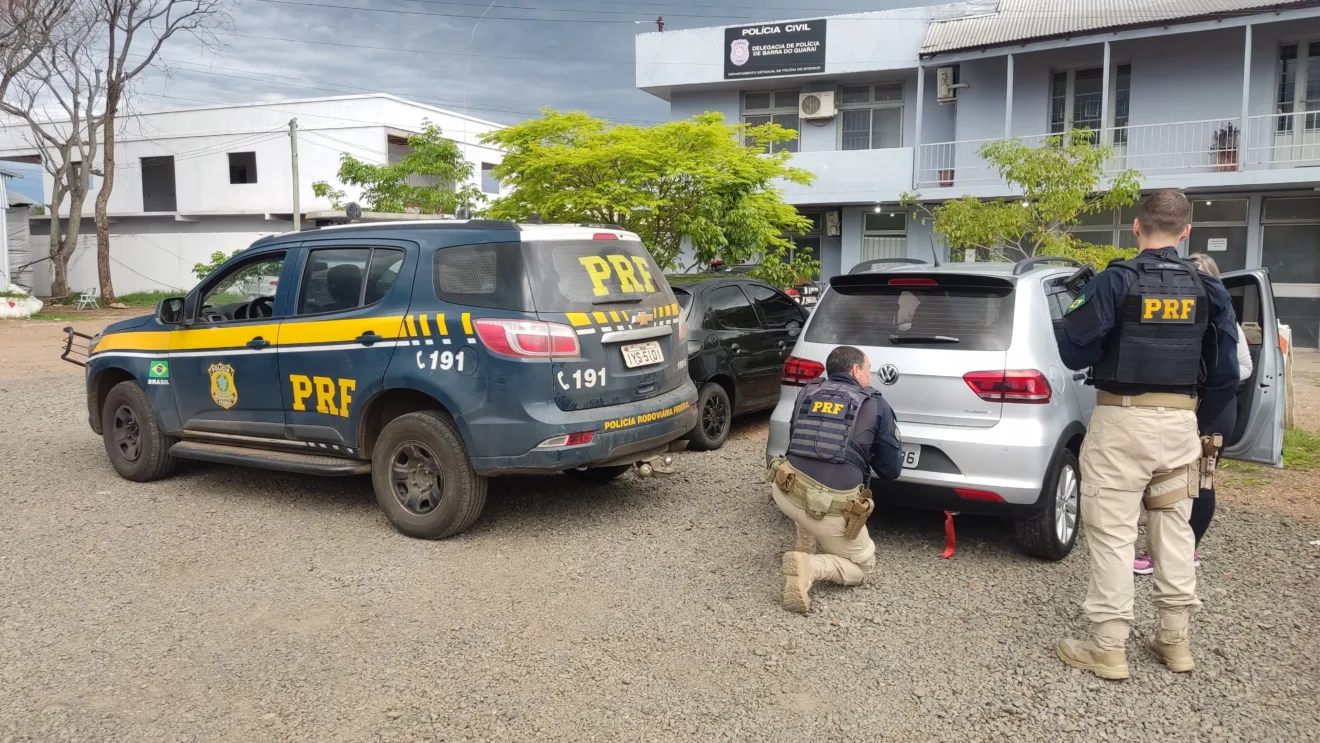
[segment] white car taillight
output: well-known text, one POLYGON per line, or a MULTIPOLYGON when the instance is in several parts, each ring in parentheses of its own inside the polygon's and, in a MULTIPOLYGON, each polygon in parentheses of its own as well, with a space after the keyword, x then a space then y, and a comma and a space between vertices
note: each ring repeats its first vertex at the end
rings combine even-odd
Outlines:
POLYGON ((478 335, 489 350, 497 354, 514 358, 571 358, 580 357, 580 348, 576 333, 569 325, 539 321, 492 319, 479 319, 473 322, 478 335))

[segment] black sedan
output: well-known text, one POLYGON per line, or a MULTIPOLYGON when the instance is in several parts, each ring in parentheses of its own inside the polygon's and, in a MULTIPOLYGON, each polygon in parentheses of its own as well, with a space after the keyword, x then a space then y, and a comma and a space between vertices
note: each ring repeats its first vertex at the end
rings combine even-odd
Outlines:
POLYGON ((698 425, 687 435, 692 449, 711 450, 719 448, 728 438, 732 416, 774 407, 779 398, 783 367, 805 322, 805 310, 785 293, 764 282, 732 274, 668 276, 689 328, 687 355, 689 372, 700 392, 698 425))

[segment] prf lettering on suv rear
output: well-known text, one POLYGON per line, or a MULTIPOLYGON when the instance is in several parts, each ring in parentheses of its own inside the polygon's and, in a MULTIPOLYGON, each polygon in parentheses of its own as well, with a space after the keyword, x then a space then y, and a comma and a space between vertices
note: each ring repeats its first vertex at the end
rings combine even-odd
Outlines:
POLYGON ((618 279, 621 293, 650 293, 658 291, 643 257, 612 254, 601 256, 583 256, 578 259, 589 275, 593 285, 593 293, 597 296, 606 296, 611 293, 604 283, 612 277, 618 279))

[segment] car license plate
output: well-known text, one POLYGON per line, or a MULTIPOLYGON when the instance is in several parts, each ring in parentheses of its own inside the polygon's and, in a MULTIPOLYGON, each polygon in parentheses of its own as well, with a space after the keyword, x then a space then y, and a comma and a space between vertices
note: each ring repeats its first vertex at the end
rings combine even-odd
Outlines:
POLYGON ((921 447, 917 444, 902 444, 902 468, 907 469, 916 468, 920 458, 921 447))
POLYGON ((639 344, 622 346, 622 351, 625 364, 628 368, 632 368, 661 363, 665 360, 659 343, 653 341, 639 344))

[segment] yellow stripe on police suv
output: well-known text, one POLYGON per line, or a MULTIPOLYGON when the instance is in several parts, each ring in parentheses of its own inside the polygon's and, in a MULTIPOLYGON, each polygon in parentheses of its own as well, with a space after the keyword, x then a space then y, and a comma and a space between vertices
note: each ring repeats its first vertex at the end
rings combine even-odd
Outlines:
POLYGON ((566 313, 568 321, 572 326, 577 327, 585 326, 591 324, 591 320, 586 313, 578 312, 569 312, 571 313, 566 313))
POLYGON ((598 311, 594 311, 592 314, 593 317, 598 324, 605 324, 607 321, 607 316, 602 312, 598 311))
POLYGON ((436 324, 439 335, 443 336, 447 336, 448 332, 445 315, 442 313, 437 313, 435 317, 436 319, 436 324))
POLYGON ((426 314, 418 314, 417 318, 422 335, 429 337, 431 334, 426 314))
MULTIPOLYGON (((165 351, 169 349, 171 332, 166 331, 157 332, 135 332, 117 333, 103 336, 101 342, 97 345, 95 353, 100 353, 113 350, 165 351)), ((247 340, 251 339, 250 335, 247 340)))
POLYGON ((470 336, 473 334, 473 330, 470 313, 464 312, 461 316, 462 325, 466 335, 470 336))
POLYGON ((359 336, 371 331, 385 339, 396 339, 404 335, 403 316, 382 317, 296 322, 287 321, 279 326, 278 345, 284 346, 304 344, 352 342, 359 336))

